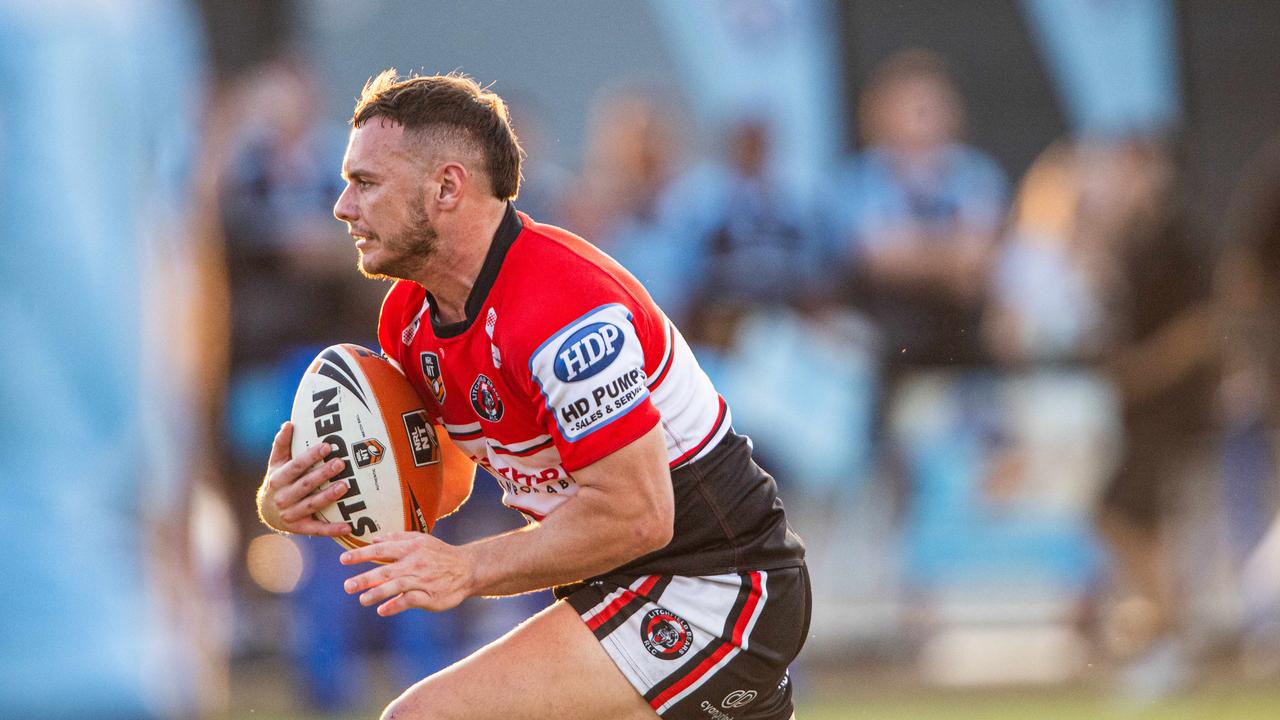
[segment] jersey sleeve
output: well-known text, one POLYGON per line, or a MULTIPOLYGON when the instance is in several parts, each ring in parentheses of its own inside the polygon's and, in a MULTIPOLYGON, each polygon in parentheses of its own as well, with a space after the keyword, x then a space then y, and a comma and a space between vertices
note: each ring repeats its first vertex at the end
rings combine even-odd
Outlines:
POLYGON ((541 422, 555 442, 565 469, 571 472, 591 464, 624 447, 648 432, 661 418, 650 398, 645 376, 647 323, 627 304, 616 302, 600 302, 573 320, 554 326, 530 354, 528 368, 541 422))

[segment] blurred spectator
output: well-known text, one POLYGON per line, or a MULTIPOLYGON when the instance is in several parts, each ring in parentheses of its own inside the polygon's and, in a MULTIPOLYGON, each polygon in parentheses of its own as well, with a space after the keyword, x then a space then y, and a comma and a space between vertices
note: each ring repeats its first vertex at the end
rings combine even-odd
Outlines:
POLYGON ((572 173, 555 161, 556 152, 541 120, 543 116, 542 108, 532 97, 519 92, 503 92, 507 101, 513 127, 519 138, 520 144, 525 153, 521 163, 522 178, 517 201, 518 208, 540 222, 561 225, 573 180, 572 173))
POLYGON ((1110 328, 1108 310, 1104 305, 1109 275, 1113 272, 1107 247, 1098 233, 1082 232, 1087 220, 1080 218, 1080 150, 1070 142, 1060 140, 1042 153, 1024 176, 1013 204, 1006 242, 998 253, 991 280, 990 295, 984 315, 984 336, 996 360, 1015 365, 1032 362, 1067 363, 1097 359, 1110 328))
POLYGON ((812 248, 812 230, 800 204, 776 175, 774 151, 768 120, 745 116, 727 129, 723 161, 704 164, 680 178, 668 193, 665 206, 674 233, 694 251, 689 311, 685 328, 692 342, 728 350, 734 343, 733 329, 740 318, 754 309, 769 309, 800 305, 802 300, 821 293, 821 282, 816 282, 812 248))
POLYGON ((1101 497, 1099 525, 1112 556, 1120 598, 1107 633, 1115 650, 1132 661, 1124 678, 1128 690, 1140 696, 1155 696, 1174 688, 1185 676, 1185 653, 1178 638, 1179 604, 1168 534, 1194 459, 1206 452, 1216 374, 1214 313, 1211 301, 1211 263, 1205 241, 1185 213, 1174 161, 1167 144, 1155 140, 1133 139, 1084 143, 1077 147, 1075 232, 1106 248, 1111 258, 1102 288, 1112 330, 1102 355, 1103 367, 1120 397, 1124 427, 1124 453, 1120 466, 1101 497))
POLYGON ((1280 518, 1275 517, 1278 497, 1274 433, 1280 425, 1280 404, 1276 394, 1280 384, 1280 134, 1266 143, 1247 168, 1235 193, 1226 228, 1226 255, 1217 273, 1218 296, 1223 300, 1224 369, 1217 406, 1222 425, 1222 490, 1232 558, 1242 572, 1242 597, 1245 658, 1251 668, 1280 670, 1280 580, 1280 518), (1270 524, 1270 540, 1263 543, 1270 524))
POLYGON ((654 93, 633 88, 607 90, 597 98, 591 110, 582 171, 566 201, 564 214, 567 226, 589 238, 637 277, 659 304, 679 326, 689 305, 688 279, 693 277, 691 261, 696 252, 686 237, 668 223, 663 215, 662 200, 672 180, 679 174, 683 135, 682 124, 668 102, 660 104, 654 93))
POLYGON ((875 71, 860 101, 859 119, 866 149, 839 173, 832 187, 831 211, 843 246, 838 249, 851 270, 847 285, 856 302, 863 303, 884 334, 891 364, 972 362, 982 355, 977 326, 985 280, 1006 203, 1006 180, 992 159, 960 142, 964 119, 962 101, 942 61, 928 51, 913 49, 892 56, 875 71))
MULTIPOLYGON (((834 172, 823 208, 834 239, 834 265, 844 270, 839 287, 842 299, 867 315, 879 337, 874 344, 882 366, 875 431, 881 474, 898 484, 892 491, 908 495, 902 550, 903 576, 922 599, 949 585, 963 585, 985 576, 981 556, 992 546, 1010 546, 1013 537, 1002 531, 1011 524, 987 523, 982 480, 989 466, 983 452, 1004 453, 999 443, 989 444, 999 433, 984 436, 973 413, 990 412, 994 428, 1005 422, 986 377, 911 377, 922 367, 946 368, 978 362, 983 356, 979 323, 987 276, 1005 209, 1007 189, 1003 171, 984 153, 963 144, 964 109, 962 99, 943 61, 931 52, 909 48, 888 58, 872 74, 859 101, 858 121, 864 149, 834 172), (937 537, 962 538, 944 547, 935 546, 937 537), (935 571, 955 563, 955 573, 935 571)), ((1044 565, 1044 553, 1033 546, 1019 561, 1044 565)))
POLYGON ((1211 263, 1205 243, 1183 209, 1175 163, 1166 143, 1152 139, 1093 138, 1055 143, 1039 157, 1027 174, 1016 199, 1007 243, 997 263, 985 333, 997 358, 1012 363, 1096 364, 1118 395, 1124 448, 1119 463, 1100 493, 1099 528, 1113 560, 1115 601, 1105 629, 1113 651, 1130 664, 1123 679, 1129 692, 1146 697, 1162 694, 1184 680, 1187 658, 1177 638, 1180 602, 1168 536, 1194 460, 1205 455, 1213 421, 1209 408, 1215 383, 1214 312, 1211 293, 1211 263))
POLYGON ((0 237, 9 250, 0 264, 0 327, 9 349, 0 358, 0 423, 7 492, 0 523, 38 538, 5 555, 0 570, 12 583, 0 597, 5 636, 0 648, 0 716, 12 718, 140 718, 189 717, 217 709, 208 704, 225 685, 225 660, 216 637, 220 576, 204 565, 207 532, 219 503, 200 504, 217 449, 209 443, 209 409, 200 404, 219 389, 200 387, 222 354, 217 319, 226 309, 207 302, 221 274, 190 224, 191 184, 205 76, 203 45, 194 11, 188 4, 139 0, 122 4, 68 0, 52 4, 0 3, 0 128, 0 163, 8 170, 0 180, 8 211, 0 215, 0 237))
MULTIPOLYGON (((384 286, 353 271, 355 253, 350 240, 332 217, 331 207, 341 188, 340 170, 344 136, 341 124, 322 121, 311 69, 301 57, 285 57, 252 68, 228 90, 216 117, 225 140, 217 189, 219 218, 225 234, 231 297, 231 382, 225 421, 234 494, 251 497, 262 475, 261 449, 288 414, 294 387, 302 371, 298 359, 336 341, 372 345, 373 327, 384 286)), ((251 505, 239 504, 241 526, 247 529, 259 527, 251 505)))
POLYGON ((300 58, 284 58, 250 70, 239 93, 241 107, 254 109, 245 115, 222 182, 222 220, 227 239, 233 286, 233 369, 239 370, 249 366, 274 363, 297 347, 368 338, 384 286, 351 272, 354 252, 340 225, 332 220, 331 206, 341 189, 339 172, 345 136, 340 125, 321 122, 312 72, 300 58))

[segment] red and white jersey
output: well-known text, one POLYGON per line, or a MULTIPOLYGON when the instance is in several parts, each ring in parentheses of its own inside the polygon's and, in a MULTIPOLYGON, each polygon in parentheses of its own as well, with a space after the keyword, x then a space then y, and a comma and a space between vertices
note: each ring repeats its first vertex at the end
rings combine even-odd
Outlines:
POLYGON ((578 490, 571 473, 624 447, 661 422, 672 469, 705 457, 730 431, 729 409, 699 366, 684 339, 635 278, 596 247, 563 229, 537 223, 509 207, 466 305, 466 320, 442 326, 433 313, 431 295, 414 282, 397 281, 384 300, 378 334, 384 352, 398 362, 424 399, 428 410, 462 450, 496 476, 504 489, 503 503, 539 520, 578 490))

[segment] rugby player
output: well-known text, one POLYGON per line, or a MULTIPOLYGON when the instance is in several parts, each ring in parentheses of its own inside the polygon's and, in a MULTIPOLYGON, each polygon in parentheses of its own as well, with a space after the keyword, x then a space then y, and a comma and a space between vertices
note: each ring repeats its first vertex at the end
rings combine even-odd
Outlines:
MULTIPOLYGON (((471 656, 413 685, 386 709, 385 718, 635 718, 783 720, 794 716, 788 668, 807 635, 812 604, 802 542, 789 530, 774 479, 752 462, 750 441, 733 431, 729 409, 699 366, 684 339, 633 276, 587 241, 516 211, 522 153, 502 99, 462 75, 399 77, 390 69, 367 82, 355 108, 334 215, 348 225, 364 275, 394 280, 382 307, 378 335, 384 353, 402 368, 452 442, 499 480, 505 503, 530 520, 523 529, 456 546, 427 534, 403 533, 341 555, 342 563, 386 562, 346 580, 345 590, 386 616, 414 608, 443 612, 474 596, 501 596, 552 588, 558 601, 471 656)), ((341 460, 324 460, 319 447, 290 458, 291 427, 287 423, 275 439, 258 505, 264 522, 280 531, 322 535, 347 534, 347 525, 317 521, 311 514, 344 494, 343 484, 318 490, 341 470, 341 460)))

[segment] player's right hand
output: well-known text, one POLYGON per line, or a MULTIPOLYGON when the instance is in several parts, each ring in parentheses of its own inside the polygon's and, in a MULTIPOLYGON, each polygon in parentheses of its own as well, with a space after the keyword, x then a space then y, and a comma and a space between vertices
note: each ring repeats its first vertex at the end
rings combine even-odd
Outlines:
POLYGON ((346 523, 322 521, 313 517, 314 513, 336 501, 349 491, 348 483, 340 482, 324 487, 326 482, 341 473, 344 463, 339 459, 321 462, 333 450, 328 443, 321 443, 296 457, 291 457, 292 423, 286 421, 274 439, 268 463, 267 472, 257 498, 260 517, 266 525, 278 531, 310 535, 337 536, 349 534, 350 528, 346 523))

